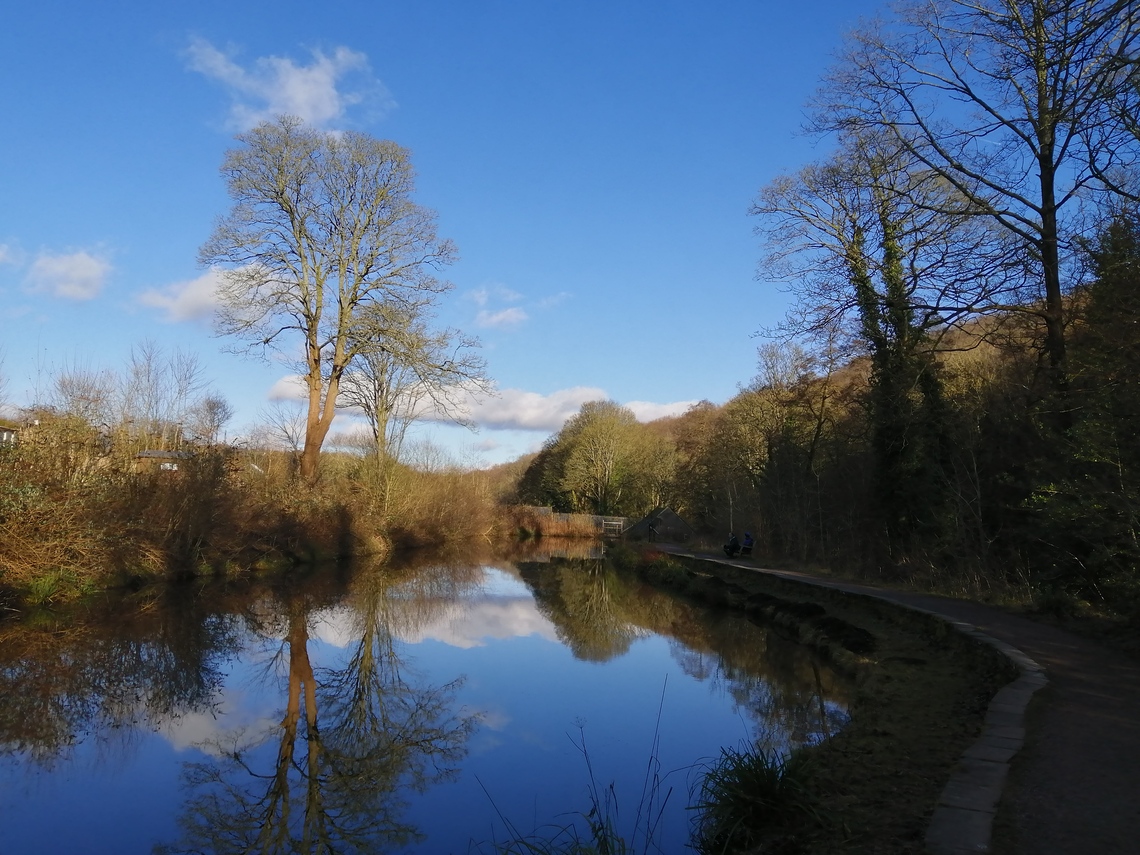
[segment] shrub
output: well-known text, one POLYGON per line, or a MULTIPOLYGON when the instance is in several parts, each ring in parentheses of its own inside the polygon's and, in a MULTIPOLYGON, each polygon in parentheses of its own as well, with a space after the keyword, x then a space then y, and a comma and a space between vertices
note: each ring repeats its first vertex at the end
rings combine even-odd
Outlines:
POLYGON ((808 828, 820 825, 823 819, 810 788, 812 764, 808 750, 800 749, 785 757, 751 744, 739 749, 723 748, 720 758, 709 767, 702 779, 694 808, 698 813, 696 824, 696 847, 702 854, 744 851, 785 852, 795 851, 797 835, 808 828))

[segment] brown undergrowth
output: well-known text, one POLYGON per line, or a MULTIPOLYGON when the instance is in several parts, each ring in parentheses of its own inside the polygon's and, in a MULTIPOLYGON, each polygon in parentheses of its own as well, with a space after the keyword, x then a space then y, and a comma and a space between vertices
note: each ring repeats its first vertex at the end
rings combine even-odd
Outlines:
POLYGON ((503 512, 509 522, 509 529, 522 539, 550 537, 561 538, 597 538, 600 534, 596 517, 588 514, 566 513, 555 513, 550 508, 516 505, 510 505, 503 508, 503 512))
POLYGON ((476 473, 453 471, 421 472, 402 466, 378 472, 366 457, 331 454, 317 483, 300 482, 287 454, 212 446, 196 448, 162 460, 166 466, 140 467, 140 459, 128 451, 102 448, 99 435, 85 426, 61 422, 40 426, 35 441, 0 447, 0 604, 15 608, 74 600, 104 588, 197 575, 229 575, 353 555, 383 555, 395 546, 435 545, 502 530, 492 499, 476 473))

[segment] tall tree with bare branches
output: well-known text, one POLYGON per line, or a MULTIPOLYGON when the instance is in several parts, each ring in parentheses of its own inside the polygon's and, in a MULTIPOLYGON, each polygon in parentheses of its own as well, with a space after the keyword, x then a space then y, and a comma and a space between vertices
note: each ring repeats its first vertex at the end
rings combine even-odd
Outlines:
POLYGON ((932 170, 1028 249, 1039 286, 1037 312, 1045 326, 1045 349, 1057 386, 1065 387, 1065 291, 1075 283, 1068 267, 1087 206, 1103 194, 1136 195, 1140 145, 1132 127, 1140 98, 1140 6, 1133 0, 908 0, 895 21, 867 26, 852 35, 842 58, 823 85, 815 106, 818 129, 884 132, 919 163, 932 170))
POLYGON ((307 127, 297 118, 285 116, 238 136, 240 145, 227 153, 221 170, 234 205, 199 252, 201 263, 224 267, 218 331, 244 340, 246 350, 280 349, 293 356, 292 343, 300 343, 298 366, 307 391, 306 428, 300 463, 301 476, 312 481, 317 475, 320 450, 335 415, 342 379, 356 357, 374 346, 364 321, 371 307, 390 305, 416 311, 452 287, 434 274, 455 257, 453 244, 437 237, 435 213, 413 202, 414 176, 408 151, 397 144, 356 132, 326 133, 307 127))

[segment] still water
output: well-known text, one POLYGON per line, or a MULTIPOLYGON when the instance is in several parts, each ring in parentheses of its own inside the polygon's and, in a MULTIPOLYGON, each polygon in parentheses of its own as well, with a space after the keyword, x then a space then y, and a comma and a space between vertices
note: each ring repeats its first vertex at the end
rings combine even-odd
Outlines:
POLYGON ((300 577, 203 584, 96 605, 64 622, 47 615, 21 625, 0 625, 0 854, 35 853, 490 853, 516 837, 553 837, 574 824, 585 835, 591 788, 641 850, 650 825, 657 852, 685 852, 693 813, 686 808, 702 767, 725 747, 756 739, 777 750, 819 739, 845 722, 844 685, 824 664, 766 629, 648 588, 592 557, 554 559, 537 553, 512 560, 486 558, 401 566, 332 567, 300 577))

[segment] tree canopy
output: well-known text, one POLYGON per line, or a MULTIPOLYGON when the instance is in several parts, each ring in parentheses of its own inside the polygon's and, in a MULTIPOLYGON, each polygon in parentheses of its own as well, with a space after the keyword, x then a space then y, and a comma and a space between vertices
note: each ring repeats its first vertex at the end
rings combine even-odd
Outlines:
POLYGON ((1046 328, 1045 346, 1056 382, 1064 387, 1065 336, 1064 293, 1077 283, 1066 273, 1088 204, 1106 195, 1135 196, 1140 142, 1133 129, 1140 93, 1140 7, 1132 0, 935 0, 903 4, 899 18, 857 30, 815 101, 815 127, 823 131, 884 133, 899 149, 946 182, 980 212, 1020 241, 1038 282, 1039 314, 1046 328))

